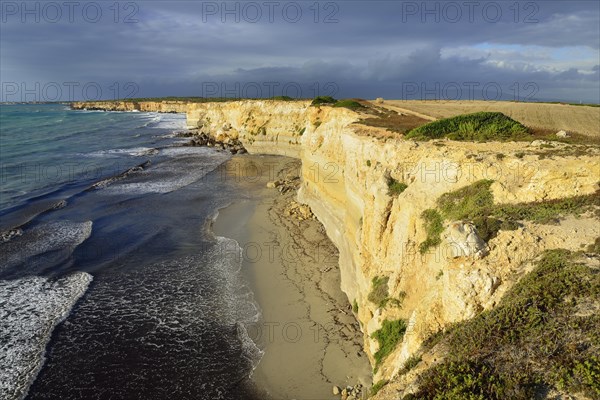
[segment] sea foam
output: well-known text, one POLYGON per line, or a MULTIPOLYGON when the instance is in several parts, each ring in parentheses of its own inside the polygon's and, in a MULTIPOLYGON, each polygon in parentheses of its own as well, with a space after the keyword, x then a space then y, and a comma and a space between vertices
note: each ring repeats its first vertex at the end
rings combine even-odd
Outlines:
POLYGON ((148 168, 131 175, 132 180, 120 180, 107 186, 102 193, 114 195, 129 194, 168 193, 189 185, 201 179, 231 157, 229 153, 219 152, 209 148, 193 147, 174 147, 161 149, 160 154, 169 158, 158 165, 157 168, 148 168))
POLYGON ((92 231, 92 222, 88 221, 82 222, 60 221, 40 225, 30 228, 23 229, 20 235, 15 235, 8 241, 4 243, 0 243, 0 272, 17 265, 25 262, 31 258, 49 252, 60 250, 65 250, 70 252, 89 237, 92 231))
POLYGON ((66 318, 77 301, 86 291, 93 278, 90 274, 78 272, 56 280, 35 276, 12 280, 0 280, 0 399, 19 399, 24 398, 29 387, 44 363, 44 355, 46 346, 56 325, 66 318))

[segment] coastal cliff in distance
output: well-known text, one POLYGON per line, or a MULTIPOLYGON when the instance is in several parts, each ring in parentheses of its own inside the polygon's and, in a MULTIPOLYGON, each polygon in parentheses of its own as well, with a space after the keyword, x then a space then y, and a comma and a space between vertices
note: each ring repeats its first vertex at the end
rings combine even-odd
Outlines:
POLYGON ((142 112, 180 113, 186 113, 188 109, 188 103, 183 101, 129 101, 98 101, 96 102, 75 102, 70 104, 73 109, 77 109, 110 111, 133 112, 139 111, 142 112))
POLYGON ((573 212, 567 209, 562 219, 544 218, 536 205, 561 212, 561 198, 578 204, 598 192, 600 179, 598 147, 538 140, 511 142, 463 142, 447 140, 414 141, 365 123, 362 112, 341 107, 311 106, 310 101, 245 100, 214 103, 153 102, 116 102, 74 103, 73 108, 131 111, 186 112, 188 126, 221 142, 239 140, 250 153, 286 155, 302 160, 302 184, 297 200, 309 205, 340 252, 341 285, 351 304, 364 333, 364 347, 374 368, 374 382, 391 381, 375 398, 399 398, 417 389, 416 376, 444 359, 445 353, 439 346, 423 350, 423 343, 439 331, 495 308, 510 289, 533 269, 540 255, 548 250, 561 249, 577 252, 598 241, 600 230, 597 211, 573 212), (459 212, 470 207, 480 211, 482 201, 495 217, 473 223, 480 215, 459 212), (395 327, 400 334, 392 339, 384 335, 395 327), (483 233, 481 225, 490 229, 483 233))

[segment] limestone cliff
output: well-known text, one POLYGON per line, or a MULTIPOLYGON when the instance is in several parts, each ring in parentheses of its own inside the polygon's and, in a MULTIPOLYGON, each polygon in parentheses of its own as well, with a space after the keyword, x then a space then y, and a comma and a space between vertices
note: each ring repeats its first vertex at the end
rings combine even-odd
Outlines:
POLYGON ((93 110, 120 111, 124 111, 135 112, 133 111, 148 112, 175 113, 187 113, 188 107, 188 103, 181 101, 149 101, 145 102, 127 101, 97 101, 93 102, 75 102, 70 104, 73 109, 84 110, 82 109, 93 110))
MULTIPOLYGON (((502 296, 530 267, 530 261, 544 249, 559 248, 578 250, 600 236, 600 224, 591 216, 554 225, 524 223, 514 230, 502 230, 486 244, 485 252, 471 255, 468 249, 456 254, 456 235, 447 230, 440 245, 421 255, 418 247, 427 237, 422 215, 424 210, 435 208, 438 197, 484 179, 494 180, 490 188, 496 205, 556 199, 594 193, 600 181, 599 153, 594 147, 571 153, 566 145, 537 142, 477 143, 445 141, 417 142, 399 138, 377 139, 379 128, 361 125, 359 113, 343 108, 315 107, 304 101, 247 101, 218 103, 196 103, 188 104, 154 103, 116 104, 107 109, 130 109, 187 112, 188 124, 222 141, 238 138, 250 153, 288 155, 302 160, 302 186, 298 195, 299 201, 309 205, 339 250, 342 289, 355 306, 364 333, 365 349, 375 366, 374 355, 380 345, 372 337, 385 320, 408 320, 408 328, 401 343, 378 367, 374 381, 394 378, 407 359, 429 335, 452 323, 472 317, 482 310, 494 307, 502 296), (374 277, 389 277, 389 297, 398 300, 381 307, 368 299, 374 277), (396 195, 387 187, 390 181, 403 182, 407 188, 396 195), (544 151, 555 152, 550 156, 540 156, 544 151)), ((78 103, 77 108, 98 106, 78 103)))

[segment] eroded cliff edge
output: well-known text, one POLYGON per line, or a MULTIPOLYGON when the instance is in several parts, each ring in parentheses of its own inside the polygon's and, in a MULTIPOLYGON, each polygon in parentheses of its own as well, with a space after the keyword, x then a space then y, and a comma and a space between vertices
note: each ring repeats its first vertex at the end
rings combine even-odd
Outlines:
POLYGON ((353 306, 364 333, 365 349, 376 369, 374 381, 394 378, 407 360, 430 335, 455 322, 471 318, 483 310, 493 308, 511 286, 532 268, 532 261, 546 249, 563 248, 576 251, 593 242, 600 234, 597 215, 569 217, 561 223, 541 224, 523 221, 509 230, 500 229, 484 246, 484 251, 456 250, 463 245, 448 225, 453 221, 445 221, 441 244, 422 252, 421 245, 428 237, 423 211, 436 208, 439 197, 484 180, 489 180, 494 204, 515 204, 552 200, 595 193, 599 189, 600 173, 598 149, 540 142, 477 143, 446 141, 418 142, 396 138, 381 139, 381 129, 360 124, 360 113, 343 108, 311 106, 309 101, 244 100, 219 103, 174 104, 162 102, 134 103, 75 103, 72 107, 130 111, 186 112, 189 127, 194 127, 220 141, 239 140, 250 153, 275 154, 299 158, 302 162, 302 183, 298 200, 309 205, 339 250, 342 289, 353 306), (378 364, 374 358, 380 343, 373 337, 386 321, 406 320, 407 328, 401 342, 378 364), (375 303, 372 295, 374 278, 387 278, 387 301, 375 303), (390 190, 390 181, 403 184, 403 191, 390 190))

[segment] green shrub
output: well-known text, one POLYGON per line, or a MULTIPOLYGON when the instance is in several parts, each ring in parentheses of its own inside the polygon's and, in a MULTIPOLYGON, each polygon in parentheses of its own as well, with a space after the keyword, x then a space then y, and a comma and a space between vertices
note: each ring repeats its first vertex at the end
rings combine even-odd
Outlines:
POLYGON ((354 313, 357 314, 359 309, 359 307, 356 299, 354 299, 352 307, 354 313))
POLYGON ((319 96, 314 98, 311 104, 311 105, 315 106, 325 104, 332 105, 338 102, 337 101, 336 99, 330 96, 319 96))
POLYGON ((596 398, 600 397, 600 357, 591 356, 590 358, 582 361, 575 361, 575 365, 572 371, 572 377, 568 386, 573 386, 583 388, 588 388, 587 393, 595 395, 596 398))
POLYGON ((367 160, 366 163, 367 166, 370 167, 371 167, 371 160, 367 160))
POLYGON ((365 107, 358 102, 353 100, 340 100, 333 105, 333 107, 341 107, 350 109, 354 110, 355 109, 363 108, 365 107))
POLYGON ((456 191, 443 194, 437 201, 438 206, 444 219, 453 220, 468 220, 473 222, 477 229, 480 236, 484 241, 488 241, 497 235, 497 233, 502 227, 509 228, 509 224, 503 224, 503 221, 491 217, 493 205, 493 196, 490 190, 490 186, 494 182, 490 180, 481 180, 456 191))
POLYGON ((386 319, 383 322, 381 328, 373 333, 372 337, 379 342, 379 350, 374 355, 376 362, 376 369, 380 365, 383 360, 393 351, 402 340, 407 328, 405 320, 398 320, 390 321, 386 319))
POLYGON ((433 209, 429 209, 424 211, 421 215, 424 221, 425 227, 427 233, 427 237, 425 241, 421 243, 419 249, 421 254, 425 254, 429 249, 438 246, 441 242, 441 234, 444 230, 443 223, 443 218, 437 210, 433 209))
POLYGON ((503 220, 491 217, 484 216, 480 216, 472 219, 472 221, 476 227, 479 235, 483 240, 487 242, 497 236, 499 230, 510 231, 518 229, 521 225, 515 221, 507 219, 503 220))
POLYGON ((368 296, 368 300, 380 307, 384 307, 389 299, 389 289, 388 287, 389 277, 374 277, 372 280, 372 286, 371 291, 368 296))
POLYGON ((398 373, 399 375, 406 374, 420 363, 422 359, 420 355, 415 354, 411 356, 404 362, 404 366, 400 369, 398 373))
POLYGON ((407 189, 408 185, 402 182, 397 181, 393 178, 389 177, 387 182, 388 190, 388 194, 391 196, 397 196, 399 195, 407 189))
POLYGON ((438 207, 445 218, 456 220, 467 219, 471 219, 487 215, 493 204, 493 195, 489 189, 493 181, 489 180, 480 180, 468 186, 455 191, 443 194, 437 201, 438 207))
POLYGON ((389 381, 387 380, 380 380, 372 386, 370 391, 370 395, 373 396, 379 392, 383 387, 389 383, 389 381))
POLYGON ((494 214, 505 219, 520 220, 527 220, 540 223, 546 223, 565 215, 579 215, 600 206, 600 190, 592 194, 577 196, 541 202, 537 202, 523 203, 511 205, 499 205, 495 207, 494 214))
POLYGON ((513 140, 520 140, 531 136, 525 126, 505 115, 498 112, 479 112, 471 114, 461 115, 432 122, 422 126, 413 129, 407 133, 406 137, 418 140, 428 140, 446 137, 453 140, 466 141, 485 141, 496 140, 500 141, 513 140))
POLYGON ((289 96, 275 96, 271 98, 272 100, 285 101, 294 101, 295 99, 289 96))
POLYGON ((493 373, 489 367, 483 364, 464 361, 462 362, 456 362, 444 363, 436 366, 427 372, 427 380, 423 381, 419 389, 414 398, 423 399, 448 400, 496 400, 514 398, 509 396, 505 397, 502 389, 503 383, 500 377, 493 373))

